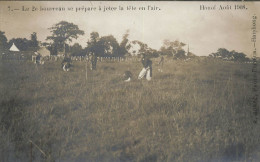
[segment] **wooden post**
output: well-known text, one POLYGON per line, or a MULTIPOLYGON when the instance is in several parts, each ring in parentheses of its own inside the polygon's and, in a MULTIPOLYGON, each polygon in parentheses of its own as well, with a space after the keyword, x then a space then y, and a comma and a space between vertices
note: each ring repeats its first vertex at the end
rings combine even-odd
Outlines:
POLYGON ((87 66, 88 62, 86 60, 86 84, 87 82, 87 66))
POLYGON ((46 156, 45 151, 44 153, 42 149, 39 148, 41 147, 38 146, 29 139, 30 144, 31 142, 31 147, 32 149, 32 144, 46 157, 47 159, 47 154, 46 156))
POLYGON ((30 162, 32 162, 32 149, 33 145, 32 147, 32 142, 30 142, 30 150, 31 148, 30 153, 30 162))

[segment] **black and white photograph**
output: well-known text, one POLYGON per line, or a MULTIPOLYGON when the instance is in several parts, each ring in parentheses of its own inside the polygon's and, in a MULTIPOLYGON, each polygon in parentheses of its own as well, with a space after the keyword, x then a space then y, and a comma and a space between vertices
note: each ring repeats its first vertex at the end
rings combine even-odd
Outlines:
POLYGON ((260 162, 260 121, 259 117, 260 75, 259 35, 260 27, 260 2, 227 1, 87 1, 0 1, 0 162, 7 162, 205 162, 260 162))

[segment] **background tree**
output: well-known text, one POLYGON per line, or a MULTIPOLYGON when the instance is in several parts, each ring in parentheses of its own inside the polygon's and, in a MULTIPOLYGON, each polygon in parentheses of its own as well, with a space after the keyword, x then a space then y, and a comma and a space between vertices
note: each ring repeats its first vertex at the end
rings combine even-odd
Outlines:
POLYGON ((245 61, 250 61, 248 60, 250 59, 245 56, 247 55, 241 52, 239 52, 231 51, 233 58, 234 61, 244 62, 245 61))
POLYGON ((137 41, 133 41, 129 42, 127 46, 129 46, 128 52, 129 56, 135 56, 139 55, 140 52, 139 52, 141 48, 140 44, 137 43, 137 41))
POLYGON ((7 49, 8 47, 7 39, 5 35, 5 32, 0 31, 0 49, 7 49))
POLYGON ((50 51, 51 56, 52 55, 57 55, 58 54, 58 50, 56 49, 58 49, 57 44, 53 43, 51 44, 46 48, 50 51))
POLYGON ((159 55, 157 50, 151 48, 146 44, 140 41, 136 40, 130 42, 128 42, 126 46, 127 47, 126 50, 127 48, 127 53, 132 56, 140 56, 142 54, 146 54, 150 56, 148 57, 158 57, 159 55))
POLYGON ((131 42, 133 43, 132 44, 140 46, 139 47, 137 50, 136 48, 135 55, 140 56, 140 54, 145 53, 147 52, 149 48, 148 45, 140 41, 136 40, 131 42))
POLYGON ((150 48, 149 47, 146 51, 146 54, 150 57, 159 57, 159 52, 157 50, 150 48))
POLYGON ((86 54, 85 49, 84 51, 82 47, 79 43, 75 43, 74 45, 70 47, 70 51, 72 56, 85 56, 86 54))
POLYGON ((99 33, 97 32, 94 32, 90 33, 90 38, 91 38, 90 42, 95 43, 97 43, 99 40, 99 33))
POLYGON ((227 49, 223 48, 219 48, 217 52, 219 55, 220 56, 223 58, 231 58, 232 57, 232 53, 230 53, 227 49))
POLYGON ((163 55, 169 56, 173 56, 174 55, 173 50, 173 48, 169 46, 170 47, 166 47, 164 46, 160 48, 160 53, 163 55))
POLYGON ((221 59, 227 58, 231 58, 232 57, 232 53, 230 53, 227 49, 223 48, 219 48, 216 53, 213 53, 209 55, 216 58, 223 58, 221 59))
POLYGON ((122 42, 121 42, 119 46, 120 46, 120 55, 124 56, 125 55, 129 52, 128 51, 130 48, 131 47, 129 43, 127 42, 129 42, 128 38, 129 34, 129 30, 127 30, 125 34, 123 36, 122 42))
POLYGON ((90 39, 87 43, 87 53, 92 52, 96 54, 98 56, 101 52, 102 54, 102 49, 101 51, 100 46, 99 39, 100 41, 99 34, 98 32, 93 32, 91 33, 90 34, 90 39))
POLYGON ((121 56, 120 53, 120 47, 115 37, 112 35, 100 37, 99 36, 98 32, 92 32, 90 35, 90 39, 87 43, 87 53, 92 52, 96 54, 98 56, 121 56))
POLYGON ((119 50, 120 48, 118 43, 115 37, 111 35, 107 36, 105 36, 101 37, 98 43, 100 48, 100 51, 103 56, 121 56, 119 52, 119 50))
POLYGON ((160 52, 162 55, 173 56, 173 57, 178 59, 178 58, 182 59, 186 57, 185 52, 183 48, 186 44, 177 40, 173 41, 167 40, 167 39, 163 41, 163 45, 160 49, 160 52))
POLYGON ((57 48, 58 51, 63 51, 66 53, 65 47, 71 42, 72 42, 73 39, 77 39, 79 35, 84 35, 84 31, 80 30, 76 24, 70 23, 66 21, 62 21, 49 28, 51 30, 52 36, 48 36, 46 40, 50 40, 53 41, 54 46, 52 47, 57 48))
POLYGON ((33 48, 38 48, 38 43, 39 45, 37 38, 37 33, 35 32, 34 31, 31 35, 31 40, 29 42, 29 46, 33 48))
POLYGON ((246 61, 250 61, 248 60, 250 59, 245 56, 247 55, 241 52, 236 52, 235 50, 229 51, 226 49, 224 48, 220 48, 216 51, 218 52, 212 53, 208 56, 215 58, 217 58, 225 60, 230 60, 242 62, 246 61))

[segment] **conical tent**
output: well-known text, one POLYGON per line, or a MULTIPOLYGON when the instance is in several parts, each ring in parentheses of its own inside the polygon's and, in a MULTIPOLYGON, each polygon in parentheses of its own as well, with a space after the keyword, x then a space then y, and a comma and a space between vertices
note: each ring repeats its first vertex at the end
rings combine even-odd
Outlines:
POLYGON ((16 46, 14 43, 13 44, 9 50, 12 51, 20 51, 16 46))

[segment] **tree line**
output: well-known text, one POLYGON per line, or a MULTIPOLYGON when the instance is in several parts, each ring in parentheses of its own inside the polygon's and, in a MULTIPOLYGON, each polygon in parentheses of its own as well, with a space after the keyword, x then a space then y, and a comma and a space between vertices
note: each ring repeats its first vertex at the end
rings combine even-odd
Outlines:
MULTIPOLYGON (((164 44, 160 50, 156 50, 151 48, 146 44, 142 42, 137 40, 129 41, 129 29, 123 34, 121 43, 120 41, 119 43, 113 35, 104 36, 100 36, 98 32, 90 32, 90 39, 86 43, 86 47, 82 47, 79 43, 74 43, 72 46, 71 43, 79 37, 84 35, 86 33, 84 31, 79 29, 78 25, 73 24, 66 21, 62 21, 49 28, 51 35, 46 37, 46 42, 42 42, 41 45, 47 47, 51 54, 51 55, 55 55, 62 54, 74 56, 83 56, 87 55, 91 52, 96 53, 97 56, 107 56, 105 57, 113 56, 122 57, 130 55, 140 55, 141 53, 145 53, 152 57, 158 57, 159 55, 174 56, 180 58, 185 57, 185 52, 182 48, 185 44, 176 40, 177 41, 173 41, 165 40, 164 44), (134 48, 135 45, 138 48, 134 48)), ((4 32, 1 31, 0 36, 0 49, 8 49, 14 43, 21 51, 36 50, 38 49, 40 44, 37 38, 37 33, 31 33, 31 39, 29 40, 25 38, 14 38, 9 41, 8 42, 4 32)))
MULTIPOLYGON (((184 47, 188 45, 178 40, 164 40, 162 47, 158 50, 152 49, 146 44, 142 42, 137 40, 131 41, 128 39, 129 35, 129 29, 124 33, 122 37, 122 41, 119 43, 113 35, 104 36, 100 36, 98 32, 90 32, 90 39, 86 43, 86 47, 82 47, 79 43, 74 43, 72 46, 71 43, 79 37, 84 35, 86 33, 84 31, 79 29, 78 25, 65 21, 61 21, 49 28, 51 35, 46 37, 46 42, 39 43, 37 39, 37 33, 33 31, 29 41, 25 38, 14 38, 9 41, 8 42, 4 32, 0 31, 0 49, 5 49, 9 48, 14 42, 21 51, 33 50, 37 50, 40 45, 44 46, 50 51, 51 55, 58 55, 60 54, 72 56, 85 56, 92 52, 101 57, 118 56, 116 57, 133 56, 137 56, 143 53, 147 54, 151 57, 158 57, 161 55, 171 57, 175 59, 184 59, 192 57, 196 57, 196 55, 189 51, 189 49, 185 52, 184 47)), ((248 59, 244 53, 240 53, 235 51, 229 51, 224 48, 219 48, 217 52, 209 55, 209 57, 227 59, 227 60, 244 61, 248 59)))
POLYGON ((210 54, 209 57, 222 59, 225 60, 237 61, 240 62, 249 61, 251 60, 247 57, 245 56, 247 55, 241 52, 237 52, 234 50, 230 51, 224 48, 220 48, 216 51, 218 52, 212 53, 210 54))
POLYGON ((13 43, 22 51, 33 50, 37 49, 39 47, 39 43, 37 39, 37 33, 33 32, 30 37, 30 40, 29 40, 25 38, 12 38, 12 39, 8 41, 5 35, 5 32, 1 31, 0 32, 0 49, 5 50, 3 49, 7 49, 11 47, 13 43))

